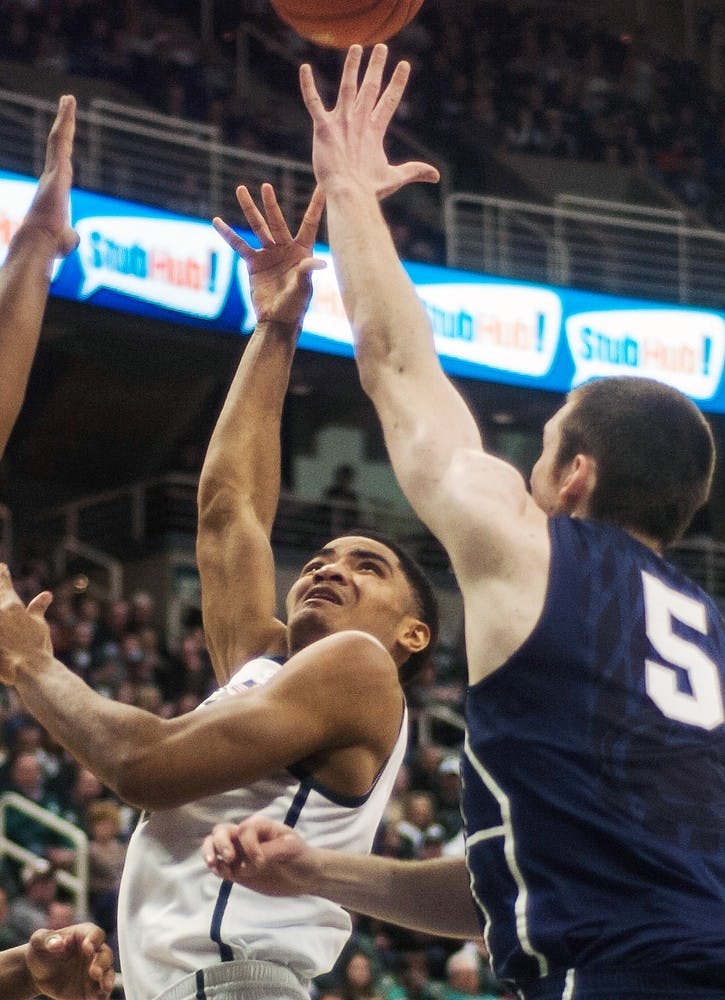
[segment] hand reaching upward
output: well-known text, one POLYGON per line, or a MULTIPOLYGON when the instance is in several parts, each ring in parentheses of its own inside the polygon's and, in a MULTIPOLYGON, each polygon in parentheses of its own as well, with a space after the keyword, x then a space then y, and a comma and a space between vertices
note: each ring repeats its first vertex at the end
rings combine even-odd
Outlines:
POLYGON ((334 184, 359 185, 374 191, 378 199, 382 199, 409 183, 419 181, 436 183, 439 179, 439 172, 434 166, 416 160, 392 166, 384 150, 384 140, 387 129, 401 101, 410 73, 410 64, 402 60, 397 64, 387 85, 383 90, 383 77, 388 51, 387 46, 379 44, 374 47, 361 83, 358 82, 363 49, 355 44, 349 49, 344 65, 336 106, 330 110, 326 110, 315 84, 311 67, 305 63, 299 71, 302 96, 313 121, 313 166, 318 182, 327 193, 334 184))
POLYGON ((275 322, 300 326, 312 293, 310 272, 326 267, 324 262, 313 258, 312 252, 324 204, 324 196, 319 187, 315 189, 296 236, 292 235, 280 208, 272 184, 264 183, 261 190, 266 218, 258 209, 247 187, 241 184, 236 191, 239 204, 250 227, 261 244, 260 250, 253 248, 218 216, 213 221, 214 228, 246 263, 252 280, 252 299, 258 322, 275 322))

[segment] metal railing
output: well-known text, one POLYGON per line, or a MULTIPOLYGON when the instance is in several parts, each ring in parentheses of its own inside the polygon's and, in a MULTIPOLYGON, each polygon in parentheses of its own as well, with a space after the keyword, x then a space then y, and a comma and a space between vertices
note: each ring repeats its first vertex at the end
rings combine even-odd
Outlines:
MULTIPOLYGON (((197 524, 197 476, 174 474, 134 483, 121 489, 95 494, 44 512, 33 522, 33 536, 54 546, 66 544, 68 553, 102 550, 101 555, 110 551, 128 551, 129 544, 142 547, 165 535, 185 535, 193 540, 197 524)), ((307 549, 318 545, 346 526, 347 505, 318 500, 309 500, 284 491, 281 495, 272 535, 273 544, 284 548, 307 549)), ((445 551, 412 511, 372 500, 362 499, 355 524, 383 532, 403 544, 426 568, 448 570, 449 562, 445 551)), ((708 537, 691 537, 668 549, 667 556, 710 594, 725 600, 725 544, 708 537)), ((120 576, 116 585, 123 587, 120 576)))
MULTIPOLYGON (((88 109, 78 108, 74 158, 74 184, 79 187, 205 219, 218 214, 233 222, 242 219, 235 192, 241 182, 256 191, 265 180, 273 184, 284 213, 294 220, 301 218, 315 184, 310 162, 233 147, 221 141, 219 128, 99 98, 91 101, 88 109)), ((43 168, 46 139, 57 105, 37 97, 0 89, 0 168, 37 176, 43 168)), ((429 151, 400 130, 395 134, 410 158, 425 158, 429 151)), ((443 179, 433 198, 433 210, 439 223, 447 187, 447 165, 437 162, 443 179)))
POLYGON ((88 912, 88 838, 84 831, 21 795, 14 792, 5 792, 0 797, 0 857, 8 857, 22 865, 37 863, 39 856, 6 836, 8 810, 14 810, 68 839, 74 848, 74 860, 73 871, 55 869, 55 877, 59 885, 70 893, 75 901, 78 920, 86 919, 88 912))
MULTIPOLYGON (((234 148, 220 142, 217 128, 100 99, 92 101, 89 109, 78 108, 74 163, 74 185, 205 219, 219 213, 233 222, 241 217, 234 192, 241 181, 255 189, 265 180, 274 184, 283 211, 294 219, 301 216, 315 183, 310 163, 234 148)), ((57 105, 42 99, 0 89, 0 168, 38 176, 43 168, 46 139, 57 105)))
MULTIPOLYGON (((56 569, 79 571, 73 557, 89 558, 89 554, 104 555, 106 561, 98 560, 112 574, 108 564, 119 562, 105 554, 129 552, 129 545, 135 548, 147 546, 155 539, 170 535, 185 535, 193 540, 196 532, 198 479, 195 475, 171 474, 131 484, 120 489, 94 494, 43 512, 33 521, 32 536, 57 551, 62 548, 67 557, 56 569)), ((317 546, 350 525, 349 507, 343 503, 302 498, 284 491, 280 498, 272 536, 273 544, 282 548, 307 549, 317 546)), ((448 560, 442 549, 413 513, 390 504, 362 498, 358 508, 354 524, 383 532, 402 543, 429 568, 448 568, 448 560)), ((116 580, 122 587, 122 576, 116 580)))
POLYGON ((559 196, 554 207, 472 194, 458 193, 450 195, 446 203, 447 264, 452 267, 473 270, 500 276, 619 295, 716 308, 725 307, 725 232, 688 227, 684 213, 572 196, 559 196))
MULTIPOLYGON (((722 307, 725 302, 722 275, 725 270, 725 232, 688 226, 684 213, 564 195, 551 206, 465 193, 447 193, 446 166, 441 164, 444 180, 437 193, 441 201, 438 223, 446 238, 448 266, 524 280, 691 305, 722 307)), ((215 127, 98 99, 78 112, 74 181, 80 186, 204 219, 220 214, 236 222, 241 217, 234 193, 240 180, 255 189, 265 180, 274 183, 283 211, 293 219, 300 218, 315 182, 309 163, 223 145, 215 127)), ((37 176, 42 169, 46 137, 56 105, 35 97, 0 90, 0 167, 37 176)), ((426 158, 426 151, 410 147, 411 156, 426 158)))

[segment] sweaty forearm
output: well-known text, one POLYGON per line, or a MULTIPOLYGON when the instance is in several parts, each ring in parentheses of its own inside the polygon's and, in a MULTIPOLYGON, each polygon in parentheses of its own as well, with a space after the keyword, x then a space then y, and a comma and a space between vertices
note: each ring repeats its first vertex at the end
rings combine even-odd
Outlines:
POLYGON ((471 896, 468 873, 463 858, 435 859, 427 861, 402 861, 374 855, 348 855, 333 851, 320 851, 318 863, 315 868, 313 893, 331 899, 350 910, 421 932, 443 936, 467 939, 479 936, 480 930, 471 896))
POLYGON ((25 664, 16 679, 16 688, 26 708, 43 727, 82 765, 95 773, 102 783, 135 805, 145 805, 137 799, 143 788, 142 775, 149 750, 159 744, 163 720, 152 714, 101 696, 56 659, 44 656, 36 664, 25 664))

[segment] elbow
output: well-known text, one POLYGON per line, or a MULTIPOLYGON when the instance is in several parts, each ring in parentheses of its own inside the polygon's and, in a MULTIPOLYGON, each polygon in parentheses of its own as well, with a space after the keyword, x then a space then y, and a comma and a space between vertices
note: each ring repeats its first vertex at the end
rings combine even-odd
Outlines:
POLYGON ((198 526, 200 531, 213 534, 219 534, 226 527, 238 512, 242 504, 242 499, 237 491, 228 482, 213 478, 207 478, 200 481, 198 495, 198 526))
POLYGON ((109 786, 124 802, 137 809, 151 811, 177 804, 171 801, 173 785, 167 774, 163 759, 159 760, 157 755, 144 752, 132 752, 119 755, 113 782, 109 786))

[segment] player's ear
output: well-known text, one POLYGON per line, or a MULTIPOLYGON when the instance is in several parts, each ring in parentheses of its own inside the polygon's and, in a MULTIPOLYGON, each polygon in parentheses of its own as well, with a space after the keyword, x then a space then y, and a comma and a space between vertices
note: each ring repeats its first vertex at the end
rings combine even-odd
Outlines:
POLYGON ((596 485, 597 475, 597 468, 596 461, 590 456, 578 452, 563 472, 559 488, 559 497, 562 510, 571 515, 580 514, 586 510, 590 498, 596 485))
POLYGON ((409 615, 404 621, 401 626, 401 630, 397 640, 407 650, 410 655, 420 652, 428 647, 431 639, 431 632, 429 626, 424 622, 409 615))

